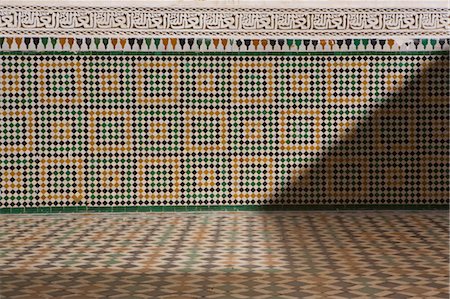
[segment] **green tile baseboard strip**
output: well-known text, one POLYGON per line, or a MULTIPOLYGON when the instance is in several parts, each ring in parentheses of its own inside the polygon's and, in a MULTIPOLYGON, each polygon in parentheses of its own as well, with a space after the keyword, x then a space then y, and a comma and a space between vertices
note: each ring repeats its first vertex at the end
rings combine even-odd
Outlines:
POLYGON ((142 206, 98 207, 89 207, 85 206, 75 207, 36 207, 14 208, 0 208, 0 214, 17 214, 40 213, 89 213, 93 212, 97 213, 122 212, 191 212, 214 211, 303 211, 314 211, 319 210, 328 211, 351 210, 449 210, 449 205, 445 204, 356 204, 348 205, 238 205, 234 206, 230 205, 226 206, 142 206))

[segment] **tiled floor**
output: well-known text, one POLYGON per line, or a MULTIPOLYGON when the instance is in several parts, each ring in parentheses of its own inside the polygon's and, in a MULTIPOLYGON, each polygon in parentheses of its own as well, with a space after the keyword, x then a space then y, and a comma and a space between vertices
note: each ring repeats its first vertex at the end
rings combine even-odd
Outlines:
POLYGON ((375 297, 398 298, 449 298, 448 251, 448 211, 382 211, 378 212, 294 212, 282 213, 244 212, 139 214, 84 214, 0 216, 0 244, 1 298, 250 298, 371 298, 375 297))

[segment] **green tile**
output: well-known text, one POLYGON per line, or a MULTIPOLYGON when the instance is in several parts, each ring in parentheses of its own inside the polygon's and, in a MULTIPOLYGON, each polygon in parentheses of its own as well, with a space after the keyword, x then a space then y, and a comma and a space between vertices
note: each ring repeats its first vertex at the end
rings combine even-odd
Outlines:
POLYGON ((52 208, 50 207, 39 207, 37 210, 38 213, 50 213, 52 212, 52 208))
POLYGON ((127 212, 127 208, 123 206, 113 206, 112 208, 112 212, 127 212))
POLYGON ((76 207, 64 207, 63 211, 61 212, 68 213, 77 213, 78 211, 78 207, 74 206, 76 207))
POLYGON ((173 209, 174 207, 174 212, 186 212, 187 210, 186 206, 174 206, 173 209))

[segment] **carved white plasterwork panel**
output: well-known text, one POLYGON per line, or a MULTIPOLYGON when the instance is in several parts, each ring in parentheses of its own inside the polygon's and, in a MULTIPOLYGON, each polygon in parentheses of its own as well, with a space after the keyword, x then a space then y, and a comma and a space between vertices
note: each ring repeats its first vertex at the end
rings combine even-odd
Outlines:
POLYGON ((448 36, 449 17, 448 10, 444 8, 273 8, 225 8, 187 7, 183 8, 165 7, 86 7, 0 6, 0 34, 5 35, 40 35, 109 36, 212 36, 229 37, 244 36, 267 37, 316 36, 438 36, 443 37, 448 36))

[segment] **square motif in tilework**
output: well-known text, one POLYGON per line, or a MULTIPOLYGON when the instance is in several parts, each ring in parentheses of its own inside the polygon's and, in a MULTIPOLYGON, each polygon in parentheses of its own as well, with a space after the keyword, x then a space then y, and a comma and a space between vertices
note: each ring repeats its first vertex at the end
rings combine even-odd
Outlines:
POLYGON ((88 148, 88 118, 84 111, 80 109, 41 109, 36 116, 36 137, 37 141, 36 147, 39 152, 50 154, 59 154, 69 152, 84 153, 88 148))
POLYGON ((387 204, 392 203, 392 198, 404 197, 404 201, 400 201, 396 203, 408 203, 412 201, 416 198, 420 197, 421 185, 416 183, 421 180, 421 174, 414 171, 414 169, 420 168, 420 162, 415 159, 392 157, 388 157, 382 161, 373 162, 369 164, 370 173, 369 178, 369 192, 378 195, 373 199, 367 198, 370 202, 368 203, 387 204))
POLYGON ((70 61, 66 60, 62 61, 54 61, 54 59, 48 59, 50 60, 38 64, 37 72, 38 78, 38 88, 39 102, 43 104, 78 104, 83 103, 84 99, 83 93, 84 89, 82 66, 79 61, 70 61))
POLYGON ((29 104, 30 98, 26 99, 25 96, 31 92, 31 86, 29 85, 29 81, 33 74, 31 71, 33 67, 30 63, 20 59, 14 61, 7 58, 0 62, 1 71, 0 74, 0 105, 4 105, 8 103, 18 103, 29 104))
POLYGON ((231 130, 230 139, 231 146, 234 151, 244 152, 255 151, 273 151, 278 145, 277 143, 278 125, 276 114, 273 110, 234 109, 230 112, 231 116, 230 126, 231 130))
POLYGON ((448 75, 446 75, 450 73, 450 67, 448 62, 444 63, 438 58, 433 57, 429 58, 422 57, 421 61, 418 63, 416 63, 416 69, 420 64, 420 68, 426 75, 421 77, 420 84, 420 90, 422 101, 427 102, 431 104, 435 104, 439 103, 448 105, 448 92, 449 84, 448 75))
POLYGON ((280 112, 279 120, 280 140, 280 147, 282 150, 293 151, 316 151, 320 150, 322 142, 321 132, 322 128, 322 120, 321 111, 317 109, 288 109, 280 112))
POLYGON ((67 205, 79 203, 85 199, 84 163, 83 159, 73 158, 47 158, 40 161, 39 177, 40 193, 40 200, 53 203, 55 205, 67 205))
POLYGON ((351 61, 349 62, 328 62, 326 65, 326 89, 327 101, 331 103, 364 103, 369 100, 369 88, 368 90, 369 68, 368 63, 363 61, 351 61))
POLYGON ((433 128, 431 136, 430 136, 433 143, 438 142, 444 145, 448 142, 448 138, 450 134, 450 122, 449 118, 439 117, 440 116, 435 116, 431 121, 431 127, 433 128))
POLYGON ((274 100, 274 66, 272 62, 260 61, 255 61, 255 59, 251 59, 245 58, 244 61, 234 62, 231 67, 232 73, 231 84, 232 82, 232 101, 236 104, 271 104, 274 100))
POLYGON ((184 116, 185 133, 184 144, 186 150, 194 152, 211 151, 222 151, 226 149, 228 144, 228 114, 225 110, 219 109, 194 109, 185 111, 184 116))
POLYGON ((365 134, 368 130, 368 125, 370 118, 370 114, 367 107, 363 106, 360 108, 350 108, 345 105, 340 108, 330 110, 326 109, 322 111, 321 127, 322 137, 324 140, 324 146, 328 147, 332 145, 336 147, 339 144, 344 144, 351 142, 357 138, 368 138, 361 134, 361 133, 365 134))
POLYGON ((183 139, 182 135, 184 130, 181 112, 177 109, 164 107, 158 108, 149 108, 136 111, 135 120, 136 147, 138 151, 173 153, 180 151, 183 144, 183 139))
POLYGON ((434 105, 430 105, 427 103, 416 116, 416 130, 415 135, 417 140, 416 145, 422 148, 426 147, 429 150, 437 150, 443 153, 448 151, 450 140, 449 142, 450 130, 450 118, 447 116, 450 115, 450 107, 448 104, 444 105, 440 104, 434 105), (445 117, 443 113, 447 115, 445 117))
POLYGON ((227 199, 229 198, 225 195, 230 192, 230 177, 229 173, 230 169, 226 158, 218 157, 209 158, 210 157, 189 157, 184 159, 183 180, 181 186, 184 196, 184 200, 196 204, 211 204, 220 203, 219 199, 227 199))
POLYGON ((375 97, 376 101, 381 103, 398 98, 400 94, 405 94, 409 91, 404 89, 412 83, 413 78, 416 76, 417 68, 416 61, 410 58, 399 61, 386 60, 382 57, 373 65, 374 71, 369 76, 369 90, 374 92, 372 96, 369 92, 371 99, 375 97))
POLYGON ((422 196, 423 203, 428 200, 432 200, 436 203, 441 203, 446 202, 441 199, 448 199, 450 194, 448 181, 450 176, 449 157, 447 153, 444 155, 425 155, 421 157, 421 165, 420 169, 422 196))
POLYGON ((295 203, 304 204, 313 203, 318 198, 314 198, 314 195, 322 191, 323 185, 314 184, 315 180, 313 172, 313 167, 320 163, 320 158, 314 157, 297 157, 283 157, 279 159, 275 172, 277 176, 277 182, 280 194, 285 197, 288 203, 295 203), (291 197, 291 193, 296 195, 292 196, 291 197))
POLYGON ((332 158, 327 161, 327 180, 328 196, 331 198, 336 198, 345 201, 345 203, 357 203, 367 196, 369 183, 368 180, 368 162, 367 158, 359 158, 356 157, 352 158, 332 158))
POLYGON ((315 93, 318 87, 317 80, 321 63, 315 63, 308 57, 302 57, 301 59, 297 59, 289 57, 280 57, 274 64, 274 94, 277 103, 284 103, 299 104, 309 102, 314 102, 315 98, 315 93))
POLYGON ((217 58, 209 56, 201 57, 194 60, 188 59, 183 65, 183 70, 185 74, 183 78, 185 82, 183 94, 183 99, 186 103, 193 104, 197 103, 202 104, 213 104, 226 103, 231 96, 232 89, 230 84, 231 76, 231 63, 228 58, 224 57, 217 58))
POLYGON ((262 200, 267 199, 273 196, 275 184, 274 170, 274 159, 271 157, 236 157, 233 159, 232 168, 233 192, 232 193, 234 198, 238 199, 242 198, 249 199, 251 203, 255 203, 255 200, 262 200))
POLYGON ((139 60, 133 63, 133 75, 136 77, 131 88, 136 97, 137 103, 142 104, 175 104, 179 102, 180 86, 180 68, 179 63, 175 62, 174 63, 170 57, 164 57, 158 58, 151 57, 144 60, 139 60))
POLYGON ((412 107, 409 109, 390 109, 376 110, 373 115, 374 123, 374 139, 375 145, 379 151, 412 151, 416 149, 416 122, 417 122, 415 109, 412 107))
POLYGON ((388 93, 391 93, 400 92, 403 90, 405 82, 407 78, 405 74, 399 73, 390 73, 385 76, 385 87, 388 93))
MULTIPOLYGON (((444 105, 438 98, 435 103, 431 103, 430 99, 425 99, 420 96, 420 100, 415 104, 416 112, 410 116, 415 117, 415 130, 413 135, 414 139, 415 153, 430 154, 434 156, 442 155, 443 156, 447 155, 450 145, 449 133, 450 125, 450 121, 449 117, 450 113, 450 106, 447 101, 444 105)), ((394 107, 398 110, 401 108, 406 111, 411 110, 408 105, 394 107)), ((403 130, 407 133, 406 129, 403 130)))
POLYGON ((124 152, 132 150, 132 114, 130 111, 123 109, 101 109, 99 110, 93 110, 89 111, 89 135, 90 151, 95 152, 124 152))
POLYGON ((37 184, 39 179, 39 165, 37 161, 26 157, 16 157, 12 158, 4 158, 0 159, 0 196, 1 194, 0 206, 5 207, 35 206, 39 198, 38 193, 38 188, 37 184))
POLYGON ((117 59, 113 59, 110 57, 96 56, 95 59, 90 59, 85 71, 87 77, 86 84, 86 91, 88 95, 86 100, 92 103, 130 103, 133 98, 133 92, 132 88, 136 83, 132 70, 133 70, 131 58, 127 56, 117 59))
POLYGON ((169 204, 178 203, 181 196, 180 188, 181 184, 181 175, 180 177, 181 165, 178 158, 156 158, 150 157, 148 158, 139 159, 137 163, 137 173, 138 195, 139 199, 148 200, 151 205, 169 204))
POLYGON ((87 192, 86 196, 90 206, 107 206, 132 204, 136 181, 136 174, 135 163, 130 159, 122 156, 118 156, 114 158, 93 158, 87 159, 86 175, 87 179, 86 188, 87 192))
POLYGON ((35 116, 32 110, 4 110, 0 112, 0 151, 12 153, 27 152, 33 151, 35 144, 34 132, 35 130, 35 116))

